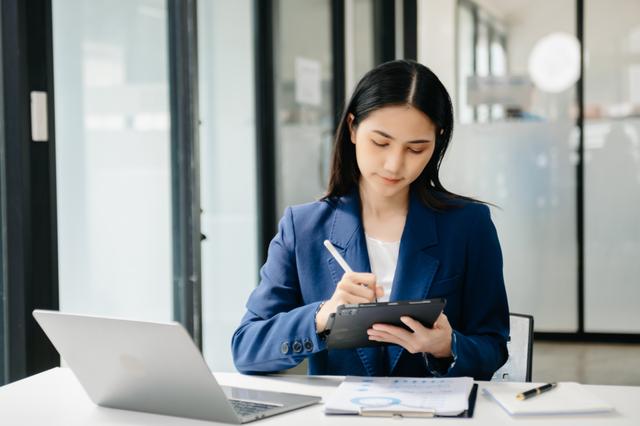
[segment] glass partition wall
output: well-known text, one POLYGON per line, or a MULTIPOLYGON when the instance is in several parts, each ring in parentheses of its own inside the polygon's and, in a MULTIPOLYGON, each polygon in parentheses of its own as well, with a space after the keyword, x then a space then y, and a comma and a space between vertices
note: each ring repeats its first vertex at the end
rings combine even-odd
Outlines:
POLYGON ((60 309, 65 311, 157 320, 173 320, 170 152, 167 44, 167 13, 165 0, 52 0, 55 88, 59 275, 60 309))
POLYGON ((348 100, 361 77, 375 65, 374 0, 350 0, 345 2, 345 32, 346 90, 345 95, 348 100))
POLYGON ((585 33, 584 38, 585 60, 584 76, 585 214, 585 330, 589 332, 612 333, 640 333, 640 312, 637 307, 640 299, 640 182, 640 19, 640 3, 632 0, 616 0, 608 2, 585 0, 584 5, 585 17, 584 21, 585 33))
POLYGON ((234 371, 230 347, 231 338, 244 313, 246 300, 257 284, 257 246, 256 155, 254 65, 252 27, 253 5, 252 0, 220 1, 200 0, 198 4, 198 53, 199 65, 201 202, 202 206, 201 229, 205 238, 202 242, 202 291, 203 353, 211 369, 217 371, 234 371))
POLYGON ((275 125, 276 215, 278 219, 287 206, 311 201, 323 195, 328 181, 329 161, 333 134, 332 87, 331 0, 278 0, 273 2, 275 101, 275 125))
POLYGON ((505 276, 511 311, 534 314, 537 332, 549 332, 567 337, 637 339, 640 328, 640 314, 636 308, 640 296, 638 255, 640 251, 640 36, 640 5, 632 0, 565 2, 548 1, 530 2, 461 0, 457 11, 456 98, 457 127, 449 155, 443 165, 443 179, 449 189, 496 204, 492 211, 504 250, 505 276))
MULTIPOLYGON (((517 7, 508 1, 490 2, 461 2, 457 12, 458 27, 457 68, 457 124, 450 149, 442 166, 442 180, 449 190, 495 204, 492 214, 501 241, 504 258, 504 271, 511 311, 535 315, 536 331, 573 332, 577 330, 576 160, 576 75, 550 89, 554 75, 548 68, 550 62, 563 60, 555 56, 554 38, 575 40, 575 3, 545 0, 537 2, 519 2, 517 7)), ((578 62, 566 66, 579 66, 578 62)))

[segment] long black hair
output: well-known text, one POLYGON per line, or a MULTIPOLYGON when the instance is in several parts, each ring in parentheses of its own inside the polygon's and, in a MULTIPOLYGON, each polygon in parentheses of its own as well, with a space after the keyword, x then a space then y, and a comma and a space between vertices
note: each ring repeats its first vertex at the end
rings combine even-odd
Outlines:
POLYGON ((454 124, 452 103, 447 90, 435 74, 425 66, 412 60, 396 60, 381 64, 365 74, 356 87, 352 96, 341 117, 334 141, 330 179, 327 192, 323 199, 329 199, 346 195, 356 188, 360 177, 360 171, 356 163, 355 145, 351 143, 350 128, 348 121, 349 114, 353 114, 352 126, 354 130, 372 112, 385 106, 410 105, 426 114, 436 126, 436 140, 433 155, 423 171, 411 185, 411 190, 416 191, 420 199, 428 206, 436 210, 442 210, 461 205, 454 200, 477 201, 447 191, 440 182, 439 173, 440 166, 451 139, 454 124))

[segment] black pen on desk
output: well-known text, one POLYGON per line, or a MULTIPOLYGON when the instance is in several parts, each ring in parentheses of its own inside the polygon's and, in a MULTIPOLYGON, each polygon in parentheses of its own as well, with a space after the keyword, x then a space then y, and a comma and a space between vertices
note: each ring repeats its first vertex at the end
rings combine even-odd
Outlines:
POLYGON ((558 383, 549 383, 539 387, 520 393, 516 395, 517 399, 522 401, 537 395, 539 395, 552 389, 556 387, 558 383))
MULTIPOLYGON (((350 273, 354 271, 350 267, 346 261, 340 254, 329 240, 324 240, 323 244, 341 267, 344 271, 350 273)), ((377 303, 377 296, 376 294, 375 299, 377 303)), ((367 286, 366 284, 363 285, 367 286)))

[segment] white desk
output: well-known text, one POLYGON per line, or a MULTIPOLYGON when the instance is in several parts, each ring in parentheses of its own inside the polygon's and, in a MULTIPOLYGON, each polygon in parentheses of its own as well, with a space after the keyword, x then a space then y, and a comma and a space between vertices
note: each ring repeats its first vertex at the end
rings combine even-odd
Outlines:
MULTIPOLYGON (((56 368, 0 388, 0 425, 155 425, 214 425, 210 422, 98 407, 91 402, 71 371, 66 368, 56 368)), ((587 385, 589 390, 615 406, 617 412, 602 415, 525 418, 512 418, 482 392, 483 383, 481 381, 473 419, 401 419, 402 424, 429 425, 486 425, 507 424, 548 426, 553 425, 640 425, 640 387, 587 385)), ((268 390, 310 394, 327 397, 341 381, 343 377, 313 377, 288 375, 274 376, 245 376, 235 373, 215 373, 220 384, 268 390)), ((364 418, 356 416, 324 416, 322 404, 316 405, 251 423, 256 426, 279 425, 301 426, 324 425, 388 425, 398 420, 380 418, 364 418)))

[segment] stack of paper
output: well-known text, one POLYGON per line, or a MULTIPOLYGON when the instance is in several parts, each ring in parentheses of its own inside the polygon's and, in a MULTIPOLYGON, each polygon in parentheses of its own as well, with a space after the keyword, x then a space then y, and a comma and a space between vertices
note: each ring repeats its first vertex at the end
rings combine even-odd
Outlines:
POLYGON ((473 384, 473 379, 469 377, 453 378, 417 378, 391 377, 377 378, 347 377, 332 396, 325 401, 325 414, 391 415, 419 416, 421 415, 456 416, 468 409, 468 400, 473 384))
POLYGON ((560 382, 557 387, 549 391, 525 400, 517 400, 516 395, 521 392, 540 386, 542 384, 528 383, 490 383, 484 388, 484 392, 488 394, 511 415, 531 415, 564 414, 597 413, 610 411, 614 408, 608 403, 591 394, 581 384, 570 382, 560 382))

